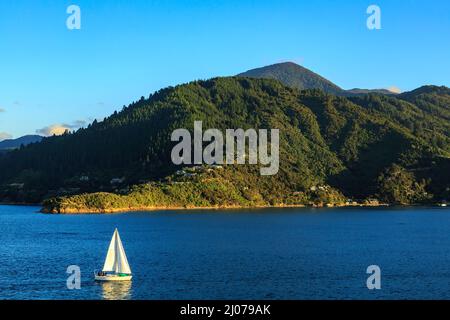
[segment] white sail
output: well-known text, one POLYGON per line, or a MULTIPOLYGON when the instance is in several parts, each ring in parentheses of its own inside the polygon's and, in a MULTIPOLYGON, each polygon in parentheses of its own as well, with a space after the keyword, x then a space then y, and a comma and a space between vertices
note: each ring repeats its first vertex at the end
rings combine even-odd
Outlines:
POLYGON ((116 273, 118 273, 131 274, 131 270, 127 260, 126 254, 121 241, 120 236, 116 228, 117 235, 116 233, 116 237, 117 248, 116 253, 116 273))
POLYGON ((103 269, 104 272, 113 272, 118 273, 131 274, 131 270, 129 265, 127 259, 119 234, 117 229, 115 229, 108 251, 105 261, 103 269))
POLYGON ((102 270, 105 272, 113 272, 116 258, 116 243, 116 233, 117 229, 116 229, 112 237, 107 254, 104 265, 102 270))

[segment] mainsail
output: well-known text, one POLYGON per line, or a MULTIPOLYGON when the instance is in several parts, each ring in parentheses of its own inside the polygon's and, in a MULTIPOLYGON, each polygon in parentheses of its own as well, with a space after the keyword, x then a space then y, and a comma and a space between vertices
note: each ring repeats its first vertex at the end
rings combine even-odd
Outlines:
POLYGON ((110 243, 106 258, 103 269, 104 272, 110 272, 127 274, 131 274, 130 266, 129 266, 125 252, 120 238, 117 228, 116 228, 110 243))

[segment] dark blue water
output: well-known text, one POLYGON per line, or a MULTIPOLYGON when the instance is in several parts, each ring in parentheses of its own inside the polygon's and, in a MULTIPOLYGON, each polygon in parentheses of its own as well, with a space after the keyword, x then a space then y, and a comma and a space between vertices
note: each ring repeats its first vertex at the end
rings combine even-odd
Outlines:
POLYGON ((445 208, 417 208, 395 209, 390 208, 290 209, 238 210, 230 211, 189 211, 115 214, 111 215, 46 215, 37 213, 38 207, 0 206, 0 299, 337 299, 450 299, 450 210, 445 208), (102 267, 109 242, 115 227, 118 227, 134 276, 132 283, 99 284, 93 281, 93 270, 102 267), (66 270, 69 265, 81 266, 82 281, 80 290, 68 290, 66 286, 66 270), (366 267, 374 264, 381 267, 381 290, 368 290, 366 286, 366 267))

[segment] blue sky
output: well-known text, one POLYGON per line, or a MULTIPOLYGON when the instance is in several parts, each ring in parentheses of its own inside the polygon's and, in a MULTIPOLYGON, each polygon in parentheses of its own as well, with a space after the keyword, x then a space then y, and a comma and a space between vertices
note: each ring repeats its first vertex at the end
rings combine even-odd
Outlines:
POLYGON ((58 126, 75 128, 95 118, 101 119, 124 105, 163 87, 216 76, 228 76, 253 68, 283 61, 294 61, 324 76, 343 88, 384 88, 395 86, 405 91, 427 84, 450 86, 450 1, 398 0, 383 1, 341 0, 295 1, 199 0, 107 0, 1 0, 0 5, 0 139, 47 131, 58 126), (375 3, 381 8, 382 30, 368 30, 366 26, 366 8, 375 3), (81 30, 66 29, 67 7, 73 3, 81 8, 81 30))

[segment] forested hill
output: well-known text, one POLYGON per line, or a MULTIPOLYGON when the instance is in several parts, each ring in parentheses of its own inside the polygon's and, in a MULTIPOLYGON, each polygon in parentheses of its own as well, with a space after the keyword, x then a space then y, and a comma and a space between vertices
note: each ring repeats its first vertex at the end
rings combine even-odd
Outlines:
MULTIPOLYGON (((303 195, 301 201, 311 201, 311 190, 334 190, 352 198, 377 197, 385 202, 412 203, 449 199, 450 155, 449 89, 444 87, 425 87, 396 97, 376 94, 347 98, 327 94, 320 90, 300 90, 286 86, 276 80, 229 77, 195 82, 161 90, 128 106, 100 122, 95 122, 87 128, 61 136, 45 138, 41 143, 33 144, 0 156, 0 201, 17 202, 21 201, 36 202, 53 196, 102 191, 112 191, 126 194, 129 186, 162 179, 181 169, 171 164, 170 156, 173 145, 169 138, 173 130, 179 128, 192 129, 195 120, 203 120, 203 128, 278 128, 280 132, 280 172, 274 176, 261 177, 255 167, 229 165, 214 179, 221 179, 220 185, 208 186, 201 190, 184 188, 182 192, 194 193, 178 195, 186 204, 198 195, 200 204, 233 205, 237 198, 248 205, 281 203, 290 195, 303 195), (219 192, 224 186, 233 187, 233 192, 219 192)), ((165 185, 159 189, 158 197, 172 192, 165 185)))

